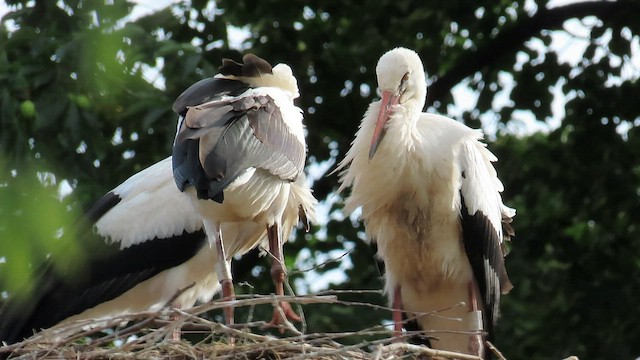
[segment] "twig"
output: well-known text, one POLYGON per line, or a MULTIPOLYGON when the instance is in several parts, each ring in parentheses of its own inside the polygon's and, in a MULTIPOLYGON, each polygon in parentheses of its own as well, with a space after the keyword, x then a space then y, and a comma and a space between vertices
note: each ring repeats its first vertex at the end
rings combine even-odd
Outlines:
MULTIPOLYGON (((313 353, 309 353, 292 357, 286 360, 302 360, 316 356, 318 357, 323 356, 336 354, 345 351, 350 351, 374 345, 384 344, 392 341, 395 339, 387 338, 383 339, 371 341, 364 341, 360 343, 354 345, 342 346, 338 349, 324 349, 324 348, 319 351, 313 353)), ((360 334, 358 332, 351 334, 360 334)))
POLYGON ((212 302, 194 307, 185 311, 191 314, 197 314, 207 312, 212 310, 221 309, 230 306, 236 307, 256 305, 269 304, 273 301, 306 304, 334 303, 338 303, 337 296, 317 296, 313 295, 305 296, 293 296, 285 295, 281 296, 277 295, 255 295, 253 298, 232 300, 220 302, 212 302))
POLYGON ((324 295, 347 294, 376 294, 383 295, 384 291, 382 290, 368 289, 364 289, 360 290, 326 290, 318 292, 315 295, 319 296, 324 295))
POLYGON ((494 353, 498 359, 499 360, 507 360, 505 356, 489 341, 486 341, 486 342, 488 349, 492 351, 492 353, 494 353))
POLYGON ((383 352, 383 348, 384 349, 382 345, 378 345, 376 348, 376 350, 373 355, 372 360, 380 360, 382 356, 383 352))
POLYGON ((426 355, 434 357, 435 356, 443 357, 448 359, 471 360, 482 360, 482 358, 474 355, 470 355, 456 352, 432 349, 427 347, 404 343, 395 343, 384 346, 383 353, 388 352, 394 352, 401 351, 410 352, 417 355, 426 355))
MULTIPOLYGON (((305 314, 301 304, 297 303, 296 305, 295 303, 296 309, 301 319, 301 325, 302 331, 301 329, 302 334, 307 332, 307 323, 305 314)), ((284 284, 286 287, 288 293, 295 295, 295 292, 287 280, 284 284)))
POLYGON ((340 261, 343 258, 347 256, 353 252, 353 250, 349 250, 347 251, 341 255, 335 258, 331 258, 319 264, 313 266, 309 268, 301 270, 292 271, 291 274, 292 275, 296 274, 300 274, 323 268, 325 266, 331 263, 340 261))

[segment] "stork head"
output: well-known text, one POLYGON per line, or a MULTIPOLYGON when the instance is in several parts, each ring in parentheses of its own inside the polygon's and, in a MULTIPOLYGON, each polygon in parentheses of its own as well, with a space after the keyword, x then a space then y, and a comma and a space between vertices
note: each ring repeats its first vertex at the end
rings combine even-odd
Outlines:
POLYGON ((378 84, 381 91, 381 106, 371 143, 369 154, 369 159, 373 158, 377 149, 385 134, 385 126, 392 114, 395 107, 400 106, 405 107, 408 114, 421 111, 426 97, 426 80, 422 63, 416 51, 404 48, 396 48, 384 54, 379 60, 376 69, 378 84))
POLYGON ((219 74, 214 77, 238 80, 247 83, 252 87, 277 87, 288 93, 291 99, 299 98, 299 92, 296 79, 293 75, 292 69, 287 65, 282 63, 273 67, 265 60, 253 54, 249 53, 243 56, 243 63, 238 63, 229 59, 223 59, 223 64, 219 69, 219 74))
POLYGON ((299 97, 299 92, 297 82, 297 80, 294 76, 291 68, 285 64, 281 63, 276 65, 273 69, 273 75, 274 81, 278 87, 289 92, 292 99, 299 97))
POLYGON ((238 79, 248 83, 253 87, 276 87, 286 92, 292 100, 300 96, 297 84, 297 80, 294 76, 291 68, 287 64, 280 63, 273 67, 270 73, 260 73, 252 77, 238 78, 238 79))

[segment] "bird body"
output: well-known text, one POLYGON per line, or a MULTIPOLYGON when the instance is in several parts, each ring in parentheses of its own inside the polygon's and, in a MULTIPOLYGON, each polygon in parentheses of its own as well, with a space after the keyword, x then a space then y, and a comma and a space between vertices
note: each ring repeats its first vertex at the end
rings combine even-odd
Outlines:
POLYGON ((400 48, 389 52, 381 58, 376 69, 383 100, 372 103, 366 113, 350 149, 338 167, 342 171, 340 191, 351 186, 351 193, 345 201, 345 212, 350 213, 361 207, 367 238, 377 243, 378 254, 385 264, 385 289, 395 307, 408 312, 409 317, 415 316, 421 328, 434 338, 430 343, 435 348, 469 353, 469 332, 482 329, 482 319, 478 325, 474 319, 477 310, 485 314, 484 329, 490 332, 497 318, 500 293, 511 288, 502 259, 502 219, 513 216, 513 211, 503 205, 499 194, 502 186, 491 163, 495 158, 480 141, 482 133, 444 116, 422 113, 426 89, 421 62, 413 51, 400 48), (469 310, 470 290, 483 293, 476 310, 469 310))
POLYGON ((278 212, 284 208, 289 183, 296 180, 302 172, 306 156, 306 146, 302 121, 302 111, 293 104, 293 98, 298 96, 295 80, 288 66, 280 64, 273 69, 274 73, 253 77, 229 75, 225 78, 215 78, 211 80, 239 81, 247 90, 232 96, 223 93, 200 105, 201 97, 190 98, 196 90, 187 89, 176 101, 174 108, 181 118, 174 146, 174 176, 179 189, 188 192, 193 199, 202 200, 194 203, 198 209, 222 221, 233 221, 266 218, 272 223, 280 218, 278 212), (224 189, 225 196, 221 198, 224 189))
MULTIPOLYGON (((306 157, 306 145, 301 111, 292 101, 298 96, 297 81, 286 64, 271 65, 255 55, 246 54, 242 64, 225 59, 217 76, 195 84, 178 97, 172 109, 180 116, 173 152, 174 178, 179 189, 189 195, 196 210, 201 216, 211 244, 217 248, 219 258, 217 272, 221 282, 225 299, 232 299, 234 295, 228 258, 221 224, 225 222, 245 221, 261 224, 266 227, 269 240, 269 249, 273 259, 272 271, 278 295, 284 295, 283 284, 286 270, 284 266, 282 249, 283 237, 281 220, 289 198, 291 183, 302 175, 306 157)), ((282 303, 286 315, 298 320, 288 304, 282 303)), ((228 309, 226 316, 229 323, 233 322, 233 309, 228 309)), ((273 323, 279 323, 278 319, 275 315, 273 323)), ((242 247, 251 246, 247 241, 242 247)))
POLYGON ((187 190, 187 193, 193 201, 193 205, 204 219, 215 219, 222 222, 250 221, 265 224, 272 224, 281 218, 290 190, 290 183, 281 181, 259 169, 253 169, 247 173, 247 179, 241 177, 226 188, 224 206, 206 199, 197 199, 196 190, 192 188, 187 190), (251 203, 255 206, 245 206, 251 203))

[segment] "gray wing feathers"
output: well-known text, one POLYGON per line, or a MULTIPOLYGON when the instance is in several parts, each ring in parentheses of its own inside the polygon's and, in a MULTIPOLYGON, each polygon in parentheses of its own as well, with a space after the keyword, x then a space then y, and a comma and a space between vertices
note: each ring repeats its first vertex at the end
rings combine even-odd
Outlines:
POLYGON ((221 191, 235 179, 249 168, 253 167, 265 169, 274 175, 284 179, 293 181, 302 172, 306 155, 306 145, 299 141, 289 128, 283 119, 283 115, 271 97, 264 95, 258 95, 215 101, 189 108, 176 140, 176 145, 191 140, 199 141, 198 156, 201 166, 210 182, 209 191, 212 195, 221 191))
POLYGON ((249 123, 253 131, 254 136, 259 142, 265 151, 260 153, 262 164, 268 164, 267 170, 280 177, 293 180, 303 171, 306 154, 306 146, 296 138, 282 119, 282 113, 272 100, 269 100, 260 111, 256 111, 254 117, 248 117, 249 123))

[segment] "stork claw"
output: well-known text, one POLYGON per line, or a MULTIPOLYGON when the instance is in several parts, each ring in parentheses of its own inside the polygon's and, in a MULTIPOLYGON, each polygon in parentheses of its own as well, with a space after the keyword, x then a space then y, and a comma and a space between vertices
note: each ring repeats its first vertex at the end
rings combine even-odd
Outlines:
MULTIPOLYGON (((275 285, 276 295, 284 296, 284 285, 286 277, 286 267, 283 265, 284 261, 282 247, 282 239, 278 223, 271 226, 267 226, 267 231, 269 242, 269 250, 273 257, 271 268, 271 274, 275 285)), ((275 308, 272 320, 264 327, 278 327, 281 334, 284 333, 285 328, 279 325, 285 324, 289 320, 300 321, 302 320, 293 310, 290 304, 285 301, 279 302, 279 308, 275 308), (285 319, 282 318, 284 315, 285 319)))
POLYGON ((297 321, 298 322, 303 320, 299 315, 297 315, 288 302, 283 301, 278 303, 281 309, 276 308, 274 309, 273 316, 271 321, 265 325, 265 328, 270 328, 272 327, 279 328, 279 332, 282 334, 285 330, 285 328, 281 326, 284 322, 283 318, 282 320, 281 310, 287 320, 297 321))

